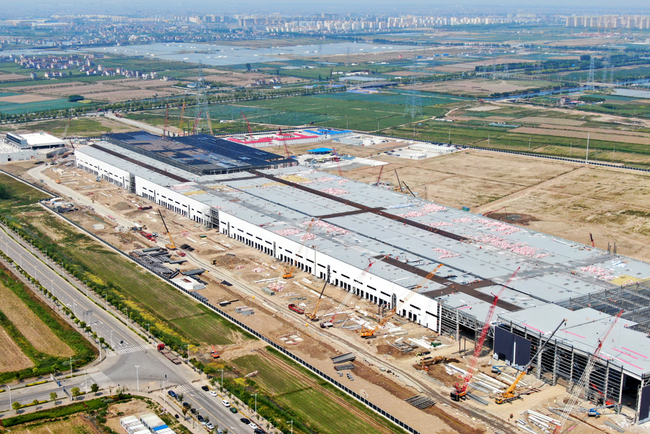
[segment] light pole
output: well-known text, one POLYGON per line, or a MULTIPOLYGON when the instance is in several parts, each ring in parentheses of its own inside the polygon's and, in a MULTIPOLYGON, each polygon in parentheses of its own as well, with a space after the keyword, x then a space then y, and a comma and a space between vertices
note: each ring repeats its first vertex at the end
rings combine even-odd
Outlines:
POLYGON ((105 299, 105 308, 108 312, 107 299, 107 293, 104 293, 105 299))
POLYGON ((150 324, 148 323, 144 325, 147 327, 148 335, 150 335, 150 324))
POLYGON ((223 369, 219 369, 221 372, 221 387, 223 390, 223 374, 224 370, 223 369))
POLYGON ((255 414, 257 414, 257 393, 254 393, 255 403, 255 414))
POLYGON ((86 395, 88 393, 87 378, 87 373, 85 369, 84 370, 84 377, 85 387, 85 391, 86 395))
POLYGON ((293 420, 289 421, 289 422, 291 426, 291 434, 293 434, 293 420))
POLYGON ((71 356, 70 357, 70 362, 71 374, 71 378, 73 375, 73 368, 71 356))
POLYGON ((139 365, 135 365, 136 371, 136 377, 137 389, 138 393, 140 391, 139 388, 139 365))
POLYGON ((187 361, 189 364, 190 356, 190 344, 185 345, 187 346, 187 361))
POLYGON ((114 347, 113 338, 112 340, 112 335, 114 330, 112 328, 110 331, 110 335, 111 347, 114 347))
POLYGON ((12 403, 11 388, 12 387, 8 386, 9 396, 9 408, 12 408, 12 403))
POLYGON ((73 312, 75 317, 77 317, 76 312, 76 302, 73 298, 73 312))

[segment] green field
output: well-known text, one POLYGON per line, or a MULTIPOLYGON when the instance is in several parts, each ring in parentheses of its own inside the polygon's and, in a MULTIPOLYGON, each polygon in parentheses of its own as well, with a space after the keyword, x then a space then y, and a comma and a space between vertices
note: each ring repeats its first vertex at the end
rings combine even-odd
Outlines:
MULTIPOLYGON (((80 118, 72 119, 67 130, 66 136, 96 136, 107 132, 107 127, 103 126, 102 123, 97 120, 82 117, 80 118)), ((56 136, 61 137, 69 120, 65 119, 55 119, 31 124, 21 125, 21 129, 35 132, 46 131, 56 136)))
MULTIPOLYGON (((256 355, 248 355, 236 359, 232 361, 241 375, 254 371, 260 372, 254 379, 245 381, 245 390, 241 388, 240 380, 228 381, 232 388, 238 385, 245 400, 254 393, 259 393, 265 395, 263 400, 258 399, 258 412, 276 424, 280 429, 287 425, 285 420, 273 420, 278 414, 277 409, 288 413, 285 417, 291 417, 294 421, 294 432, 308 434, 313 433, 328 434, 351 433, 380 434, 377 429, 358 419, 355 415, 340 404, 332 400, 311 385, 274 365, 269 360, 256 355)), ((392 432, 399 433, 404 432, 385 420, 371 413, 366 413, 372 415, 375 420, 392 432)), ((339 392, 327 383, 305 372, 303 372, 316 380, 320 386, 339 392)), ((366 412, 367 410, 347 396, 340 394, 352 406, 356 406, 366 412)), ((298 365, 288 362, 299 369, 298 365)))
MULTIPOLYGON (((33 206, 22 207, 17 205, 30 202, 26 200, 8 202, 6 207, 0 201, 0 215, 22 234, 78 278, 84 280, 100 294, 106 294, 110 302, 119 308, 129 310, 132 319, 143 324, 151 323, 151 333, 163 338, 172 345, 179 346, 188 342, 196 343, 227 344, 232 343, 231 333, 238 329, 216 314, 116 253, 48 213, 44 215, 26 215, 25 211, 42 210, 33 206)), ((18 198, 24 193, 33 199, 41 195, 27 191, 30 187, 20 185, 15 194, 18 198)), ((14 184, 20 184, 10 178, 0 174, 0 184, 9 184, 13 190, 14 184)))
POLYGON ((40 111, 69 109, 80 106, 82 104, 69 102, 67 98, 62 99, 55 99, 46 101, 42 101, 23 103, 17 103, 2 101, 0 101, 0 113, 8 115, 22 114, 40 111))

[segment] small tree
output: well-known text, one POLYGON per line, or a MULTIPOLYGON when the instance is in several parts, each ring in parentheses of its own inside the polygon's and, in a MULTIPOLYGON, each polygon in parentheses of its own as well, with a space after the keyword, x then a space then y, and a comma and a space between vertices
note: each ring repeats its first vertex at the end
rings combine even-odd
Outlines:
POLYGON ((93 383, 90 388, 92 392, 96 394, 98 392, 99 388, 98 384, 97 383, 93 383))
POLYGON ((23 406, 17 401, 14 401, 12 404, 12 408, 17 411, 18 410, 23 406))
POLYGON ((75 397, 79 396, 80 395, 80 391, 79 387, 75 387, 71 389, 72 396, 75 397))
POLYGON ((82 321, 79 323, 79 327, 83 329, 84 328, 86 327, 86 322, 82 321))
POLYGON ((51 392, 49 396, 50 396, 50 400, 52 401, 56 401, 57 397, 57 393, 55 392, 51 392))
POLYGON ((90 332, 92 330, 90 326, 86 326, 85 329, 86 332, 90 332))
POLYGON ((177 393, 177 398, 179 401, 183 401, 184 395, 183 393, 179 393, 178 395, 177 393))
POLYGON ((105 343, 105 339, 104 337, 100 337, 99 340, 100 344, 104 345, 103 344, 105 343))
POLYGON ((34 399, 32 403, 33 405, 37 405, 39 404, 39 400, 38 399, 34 399))

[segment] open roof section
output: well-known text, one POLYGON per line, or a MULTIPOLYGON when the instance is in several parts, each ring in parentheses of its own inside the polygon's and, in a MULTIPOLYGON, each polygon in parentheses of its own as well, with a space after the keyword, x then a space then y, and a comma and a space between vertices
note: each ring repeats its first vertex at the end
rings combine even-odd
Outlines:
POLYGON ((110 134, 104 135, 103 139, 118 146, 152 158, 165 163, 199 175, 209 175, 236 172, 253 169, 262 169, 296 164, 295 161, 272 153, 208 135, 195 135, 169 138, 165 138, 141 131, 135 132, 110 134))

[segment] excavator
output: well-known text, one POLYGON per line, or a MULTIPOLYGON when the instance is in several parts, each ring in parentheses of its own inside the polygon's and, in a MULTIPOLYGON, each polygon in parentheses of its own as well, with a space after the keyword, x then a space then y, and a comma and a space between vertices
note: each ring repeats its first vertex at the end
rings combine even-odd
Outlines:
POLYGON ((312 321, 318 321, 319 319, 317 316, 317 312, 320 304, 322 300, 322 298, 324 291, 327 286, 328 282, 326 281, 322 289, 319 297, 314 310, 311 314, 305 313, 306 317, 310 319, 312 321))
POLYGON ((167 234, 170 240, 170 243, 165 246, 170 250, 176 250, 177 248, 172 238, 168 228, 167 226, 160 210, 158 210, 160 216, 165 228, 167 234))
POLYGON ((221 357, 220 356, 214 346, 215 345, 211 345, 212 349, 210 353, 213 359, 217 359, 221 357))
POLYGON ((528 363, 516 378, 514 382, 503 392, 498 395, 495 399, 496 404, 503 404, 520 398, 522 394, 515 393, 515 389, 520 381, 528 372, 531 367, 532 363, 537 360, 537 356, 541 353, 546 345, 552 338, 562 325, 566 323, 566 319, 563 319, 557 327, 545 342, 539 348, 534 356, 530 358, 530 360, 528 363))

